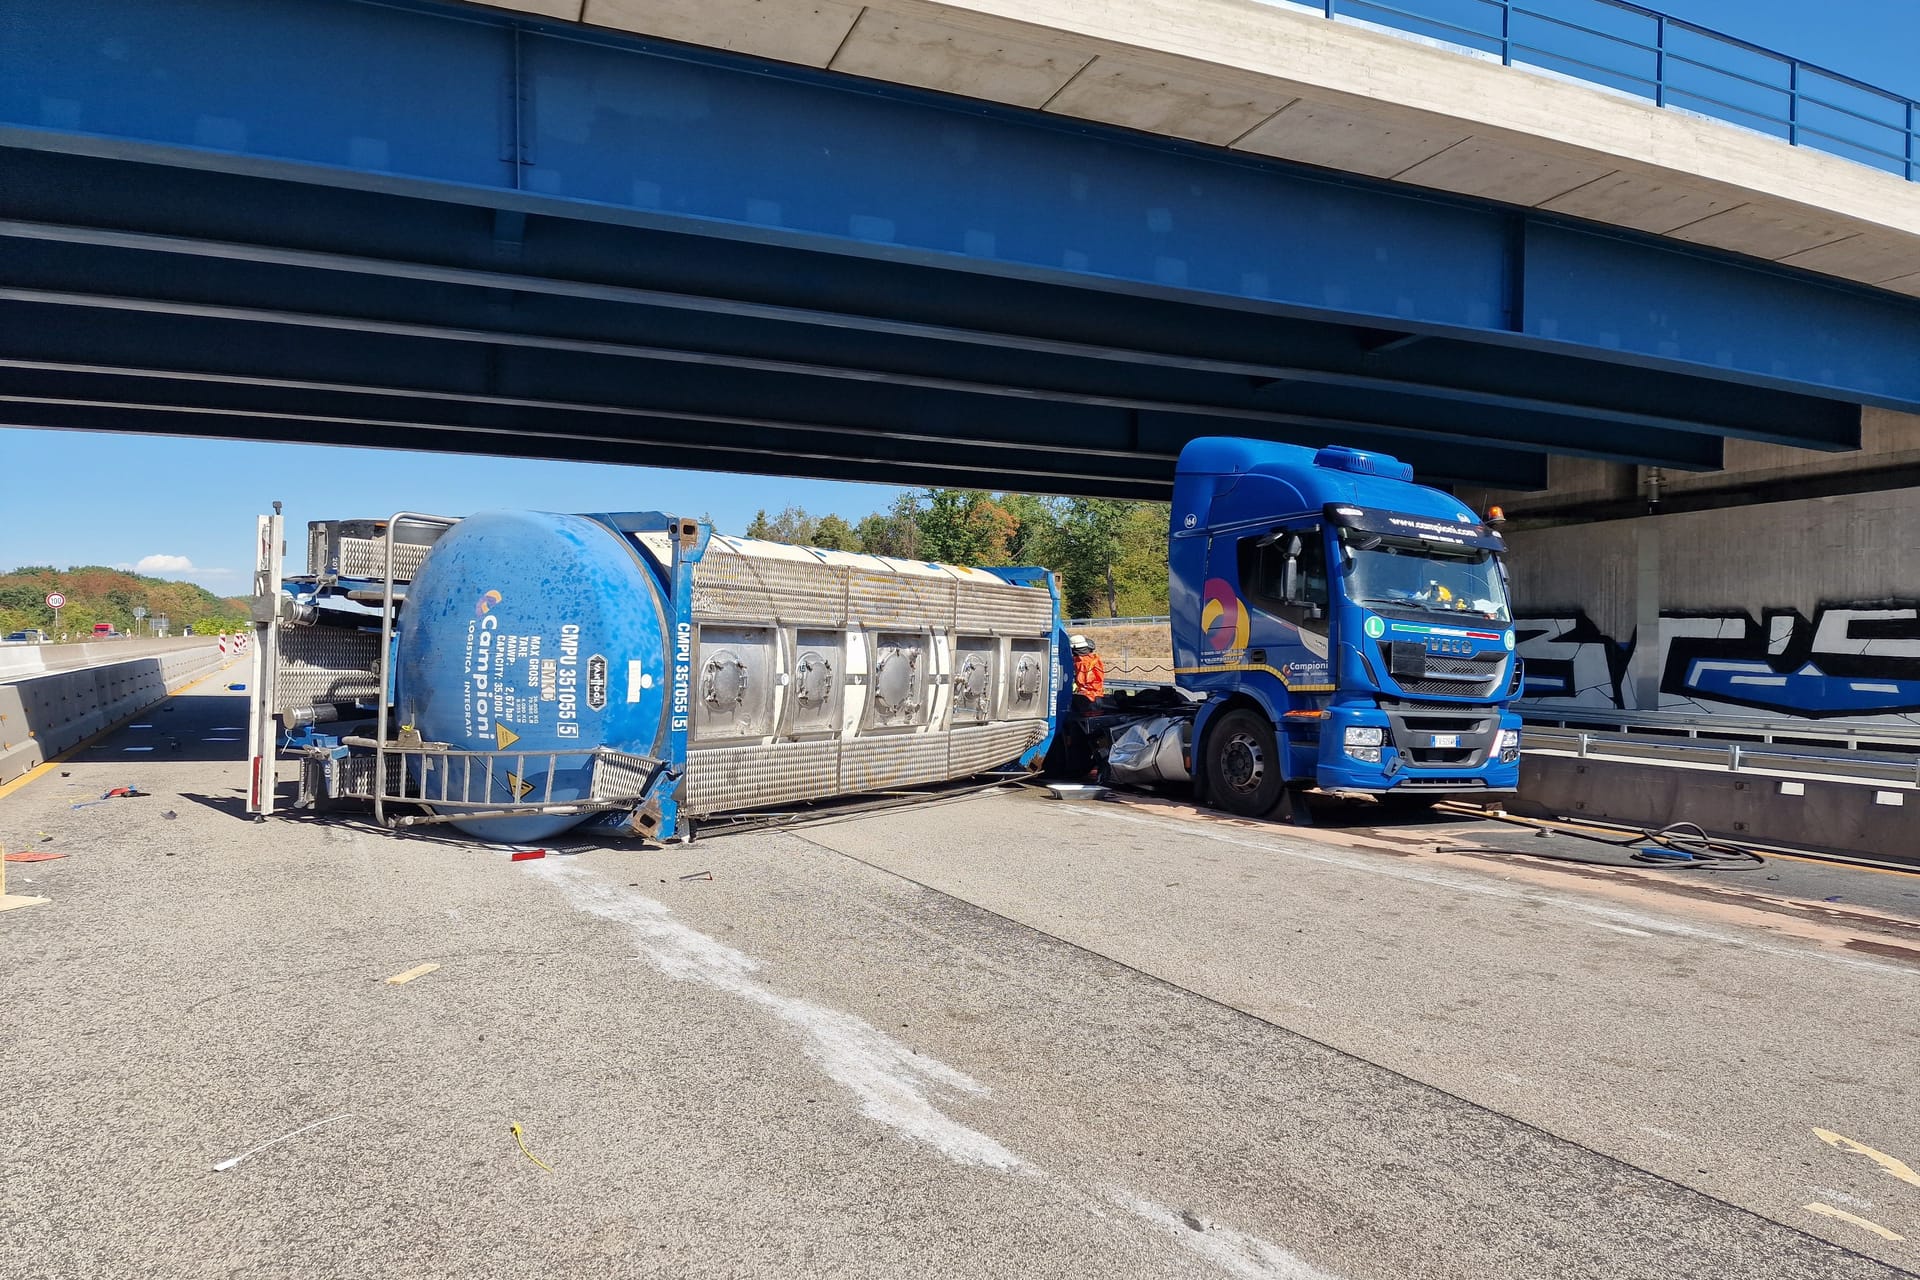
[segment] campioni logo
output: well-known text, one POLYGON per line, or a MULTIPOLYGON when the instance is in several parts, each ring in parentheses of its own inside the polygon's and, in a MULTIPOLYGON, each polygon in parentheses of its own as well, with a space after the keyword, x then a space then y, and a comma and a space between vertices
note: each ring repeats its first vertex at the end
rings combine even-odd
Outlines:
POLYGON ((1250 634, 1250 617, 1228 582, 1219 578, 1211 578, 1204 584, 1201 620, 1202 629, 1208 643, 1217 652, 1244 649, 1248 643, 1250 634))
POLYGON ((489 590, 480 596, 475 607, 476 617, 484 617, 495 606, 502 602, 502 593, 497 590, 489 590))

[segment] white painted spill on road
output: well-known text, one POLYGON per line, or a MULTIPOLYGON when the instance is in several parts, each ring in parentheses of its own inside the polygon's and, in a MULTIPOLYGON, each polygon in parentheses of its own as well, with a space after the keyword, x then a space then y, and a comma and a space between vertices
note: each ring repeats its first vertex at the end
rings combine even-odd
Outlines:
POLYGON ((760 966, 753 958, 679 921, 663 903, 609 884, 585 868, 545 861, 531 870, 555 884, 577 908, 627 928, 647 958, 667 976, 713 987, 761 1007, 802 1034, 805 1051, 836 1082, 856 1096, 862 1113, 959 1164, 1037 1178, 1053 1185, 1096 1217, 1104 1218, 1103 1203, 1115 1204, 1238 1280, 1340 1280, 1273 1242, 1110 1186, 1095 1193, 1032 1165, 995 1139, 946 1115, 933 1103, 928 1091, 944 1090, 984 1099, 987 1088, 951 1066, 914 1052, 861 1018, 772 990, 752 976, 760 966))
POLYGON ((678 921, 664 904, 637 894, 621 892, 578 868, 546 862, 536 872, 555 882, 578 908, 626 926, 651 962, 671 977, 706 984, 762 1007, 801 1033, 806 1051, 829 1076, 855 1096, 863 1114, 959 1163, 1012 1172, 1026 1170, 1028 1164, 995 1140, 945 1114, 931 1100, 928 1090, 945 1090, 984 1098, 988 1090, 965 1074, 910 1049, 863 1020, 801 998, 780 994, 751 979, 758 964, 744 954, 678 921))
POLYGON ((1913 981, 1920 970, 1874 960, 1838 954, 1810 944, 1803 948, 1775 945, 1633 911, 1534 890, 1521 890, 1447 871, 1420 869, 1317 849, 1311 850, 1212 831, 1197 823, 1121 813, 1094 806, 1074 810, 1096 821, 1107 821, 1154 829, 1303 861, 1485 897, 1530 902, 1675 937, 1713 942, 1750 951, 1798 960, 1814 960, 1913 981))
POLYGON ((1183 1247, 1209 1261, 1228 1274, 1246 1280, 1337 1280, 1334 1276, 1273 1243, 1195 1215, 1179 1213, 1168 1207, 1115 1186, 1106 1189, 1112 1201, 1173 1238, 1183 1247))

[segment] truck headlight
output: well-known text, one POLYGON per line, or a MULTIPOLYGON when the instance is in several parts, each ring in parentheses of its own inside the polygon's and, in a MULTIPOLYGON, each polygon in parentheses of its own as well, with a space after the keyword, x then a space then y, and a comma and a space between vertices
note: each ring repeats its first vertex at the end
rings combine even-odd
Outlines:
POLYGON ((1356 747, 1380 747, 1383 743, 1383 730, 1378 727, 1352 726, 1344 730, 1344 745, 1350 750, 1356 747))
POLYGON ((1503 763, 1510 763, 1518 759, 1519 753, 1519 731, 1512 729, 1502 729, 1498 736, 1498 747, 1500 758, 1503 763))

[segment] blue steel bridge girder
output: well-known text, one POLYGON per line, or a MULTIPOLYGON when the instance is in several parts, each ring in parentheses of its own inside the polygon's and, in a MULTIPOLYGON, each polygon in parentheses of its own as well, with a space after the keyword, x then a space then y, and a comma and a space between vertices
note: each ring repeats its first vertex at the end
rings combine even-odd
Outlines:
MULTIPOLYGON (((867 429, 874 414, 1007 420, 1001 449, 1089 448, 1084 430, 1145 461, 1199 432, 1369 439, 1398 452, 1537 477, 1540 450, 1712 467, 1724 435, 1835 449, 1858 446, 1858 404, 1920 409, 1920 310, 1907 301, 1750 262, 1496 207, 887 86, 464 9, 341 1, 13 0, 0 72, 0 220, 0 281, 24 316, 55 317, 35 358, 43 366, 106 368, 87 345, 112 346, 144 318, 149 337, 203 323, 274 352, 321 346, 364 363, 305 380, 378 396, 376 344, 484 352, 534 385, 568 361, 618 380, 586 352, 527 351, 527 338, 628 344, 659 393, 610 409, 693 414, 699 381, 660 348, 720 358, 715 416, 747 419, 804 386, 816 429, 867 429), (740 373, 749 350, 812 368, 740 373), (177 315, 187 305, 226 307, 224 317, 177 315)), ((174 394, 217 377, 271 379, 230 350, 227 367, 199 368, 181 351, 174 394)), ((460 412, 416 397, 418 425, 448 438, 460 412)), ((1118 457, 1105 475, 1138 484, 1118 457)))
MULTIPOLYGON (((175 322, 207 320, 490 346, 521 356, 521 366, 566 364, 567 372, 522 389, 531 397, 580 399, 632 408, 722 409, 759 419, 816 399, 817 383, 836 383, 830 397, 852 421, 943 431, 989 445, 996 432, 1071 449, 1172 460, 1185 438, 1214 431, 1317 432, 1404 450, 1404 440, 1477 438, 1490 446, 1704 469, 1720 463, 1720 441, 1682 424, 1641 421, 1634 446, 1590 434, 1588 422, 1571 413, 1268 378, 1162 368, 1148 371, 1117 360, 1010 351, 1005 343, 942 343, 887 334, 852 353, 839 333, 819 327, 718 316, 693 336, 682 313, 614 297, 549 296, 528 278, 488 273, 489 287, 339 273, 311 254, 296 268, 209 256, 196 257, 192 276, 170 280, 164 298, 139 292, 156 277, 147 238, 114 237, 113 247, 22 235, 10 238, 0 222, 0 294, 21 301, 167 316, 173 361, 195 359, 175 322)), ((337 361, 328 379, 336 384, 353 375, 337 361)), ((129 350, 153 357, 152 338, 129 350)), ((205 343, 207 350, 232 350, 242 343, 205 343)))

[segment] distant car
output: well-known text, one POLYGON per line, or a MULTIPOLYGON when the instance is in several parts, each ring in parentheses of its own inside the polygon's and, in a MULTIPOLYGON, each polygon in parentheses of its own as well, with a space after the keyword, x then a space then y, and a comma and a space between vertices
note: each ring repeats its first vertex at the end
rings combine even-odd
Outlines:
POLYGON ((47 643, 48 639, 45 632, 37 629, 29 629, 12 632, 0 638, 0 643, 11 644, 40 644, 47 643))
POLYGON ((95 623, 92 633, 92 638, 99 639, 125 638, 125 633, 121 633, 110 623, 95 623))

